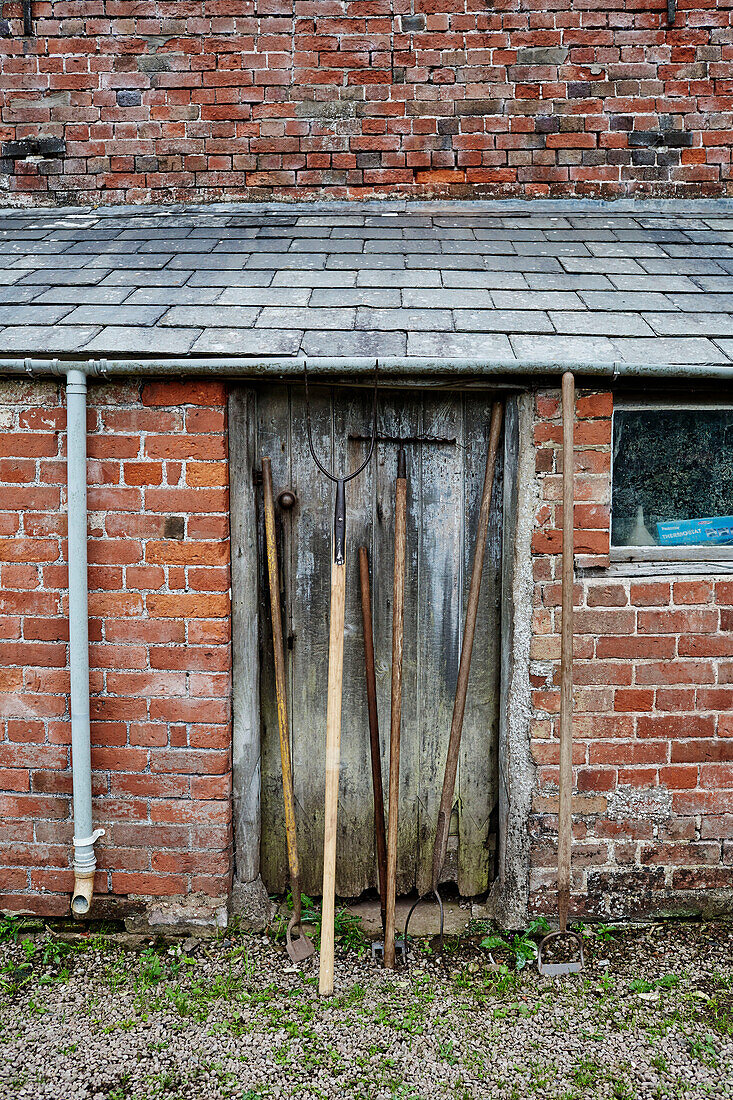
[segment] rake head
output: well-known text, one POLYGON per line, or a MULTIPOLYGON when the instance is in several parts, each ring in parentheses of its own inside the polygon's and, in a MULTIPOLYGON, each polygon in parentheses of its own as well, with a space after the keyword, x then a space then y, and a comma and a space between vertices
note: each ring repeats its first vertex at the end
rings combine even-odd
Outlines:
POLYGON ((576 933, 565 930, 551 932, 542 939, 539 947, 537 959, 538 970, 541 975, 552 977, 563 976, 580 972, 584 966, 583 946, 581 937, 576 933), (543 955, 549 942, 559 940, 574 940, 578 949, 578 957, 567 961, 547 962, 543 955))

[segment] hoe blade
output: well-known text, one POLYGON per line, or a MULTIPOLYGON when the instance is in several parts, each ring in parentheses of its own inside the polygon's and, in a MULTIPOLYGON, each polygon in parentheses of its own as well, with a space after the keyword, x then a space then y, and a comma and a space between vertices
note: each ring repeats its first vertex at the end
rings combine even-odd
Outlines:
POLYGON ((315 953, 315 948, 312 942, 304 933, 300 927, 297 928, 298 934, 295 938, 292 938, 293 925, 288 925, 286 936, 286 949, 289 956, 292 961, 298 963, 303 961, 315 953))
POLYGON ((537 959, 538 970, 541 975, 551 977, 565 976, 570 974, 579 973, 584 967, 583 945, 581 938, 575 932, 553 932, 544 937, 540 944, 537 959), (566 961, 547 962, 543 955, 548 943, 559 938, 576 941, 579 957, 566 961))

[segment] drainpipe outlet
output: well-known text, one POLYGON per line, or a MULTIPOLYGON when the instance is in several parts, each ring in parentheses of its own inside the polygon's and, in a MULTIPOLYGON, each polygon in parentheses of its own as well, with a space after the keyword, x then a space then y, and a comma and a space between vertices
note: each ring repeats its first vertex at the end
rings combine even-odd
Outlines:
POLYGON ((91 906, 96 860, 94 845, 98 838, 105 834, 105 829, 95 829, 91 837, 81 839, 74 837, 75 858, 74 863, 74 885, 71 903, 72 914, 76 917, 82 917, 88 914, 91 906))

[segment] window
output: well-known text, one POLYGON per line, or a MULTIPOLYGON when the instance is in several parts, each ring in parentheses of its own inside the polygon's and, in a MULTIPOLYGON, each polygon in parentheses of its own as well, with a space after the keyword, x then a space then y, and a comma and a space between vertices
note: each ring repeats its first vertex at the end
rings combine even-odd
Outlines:
POLYGON ((693 560, 733 558, 733 409, 621 406, 614 411, 612 483, 612 557, 616 560, 652 559, 693 560))

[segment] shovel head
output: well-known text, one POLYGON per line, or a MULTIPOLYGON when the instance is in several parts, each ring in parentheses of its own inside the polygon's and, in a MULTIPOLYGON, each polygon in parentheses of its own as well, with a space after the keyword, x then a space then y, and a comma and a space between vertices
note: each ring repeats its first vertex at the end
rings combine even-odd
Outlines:
POLYGON ((583 946, 581 937, 573 932, 559 931, 551 933, 544 937, 540 944, 537 959, 538 970, 541 975, 551 977, 564 976, 580 972, 584 965, 583 946), (578 946, 578 957, 572 960, 557 962, 547 962, 543 957, 543 952, 549 942, 559 938, 574 940, 578 946))
POLYGON ((315 948, 311 941, 304 933, 301 926, 292 921, 288 925, 286 932, 286 949, 289 956, 292 961, 297 963, 303 961, 315 953, 315 948), (292 931, 297 928, 297 934, 296 938, 292 939, 292 931))

